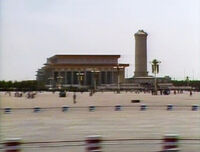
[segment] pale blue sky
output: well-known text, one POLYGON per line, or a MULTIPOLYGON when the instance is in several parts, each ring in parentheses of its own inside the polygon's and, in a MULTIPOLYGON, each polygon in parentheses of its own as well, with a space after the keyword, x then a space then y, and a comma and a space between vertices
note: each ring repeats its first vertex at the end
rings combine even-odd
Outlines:
MULTIPOLYGON (((1 12, 0 21, 0 60, 1 64, 0 71, 0 80, 14 80, 35 79, 36 70, 41 67, 46 62, 46 58, 58 54, 118 54, 122 55, 120 62, 129 63, 130 67, 126 71, 126 76, 133 76, 134 66, 134 51, 135 45, 134 34, 139 29, 144 29, 148 34, 148 62, 156 58, 162 61, 160 69, 160 76, 168 75, 177 79, 183 79, 186 75, 193 79, 200 79, 200 0, 0 0, 0 8, 1 12)), ((151 68, 149 63, 148 70, 151 75, 151 68)))

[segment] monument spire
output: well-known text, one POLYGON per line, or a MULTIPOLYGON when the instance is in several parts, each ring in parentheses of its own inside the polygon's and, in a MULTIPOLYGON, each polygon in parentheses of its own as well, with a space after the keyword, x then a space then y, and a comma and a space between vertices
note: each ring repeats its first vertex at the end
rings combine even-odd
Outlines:
POLYGON ((134 77, 146 77, 148 76, 147 67, 147 44, 146 39, 147 41, 147 36, 148 34, 142 30, 138 30, 137 34, 136 32, 135 35, 135 68, 134 77))

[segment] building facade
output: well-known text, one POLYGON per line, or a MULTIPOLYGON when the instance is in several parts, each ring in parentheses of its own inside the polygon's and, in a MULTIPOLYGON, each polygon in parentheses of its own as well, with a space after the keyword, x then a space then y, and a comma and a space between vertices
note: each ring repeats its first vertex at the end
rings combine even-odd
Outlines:
POLYGON ((120 59, 120 55, 56 55, 47 59, 47 61, 42 68, 37 71, 37 75, 36 76, 38 81, 43 82, 45 83, 47 87, 51 88, 52 87, 56 88, 62 86, 62 87, 77 86, 83 86, 87 87, 96 86, 107 85, 112 84, 123 83, 125 79, 125 68, 129 66, 129 64, 119 64, 118 61, 119 57, 120 59))

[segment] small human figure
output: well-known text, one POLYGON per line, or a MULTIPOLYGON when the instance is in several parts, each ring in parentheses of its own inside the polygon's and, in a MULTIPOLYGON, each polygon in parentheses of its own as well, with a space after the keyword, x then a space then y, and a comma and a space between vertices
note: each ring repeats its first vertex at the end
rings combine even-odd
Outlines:
POLYGON ((73 103, 76 104, 76 93, 74 91, 73 98, 73 103))
POLYGON ((31 95, 30 96, 30 92, 27 93, 27 98, 29 99, 31 95))
POLYGON ((190 96, 192 96, 192 90, 190 90, 190 96))
POLYGON ((160 95, 164 94, 163 93, 162 89, 161 91, 160 89, 160 95))
POLYGON ((93 95, 93 91, 91 90, 89 94, 89 96, 92 96, 93 95))
POLYGON ((176 95, 176 90, 174 90, 174 95, 176 95))

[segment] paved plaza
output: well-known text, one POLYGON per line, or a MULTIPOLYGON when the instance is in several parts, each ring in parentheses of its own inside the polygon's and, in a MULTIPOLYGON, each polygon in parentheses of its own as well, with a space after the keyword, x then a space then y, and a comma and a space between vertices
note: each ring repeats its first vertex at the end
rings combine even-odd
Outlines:
MULTIPOLYGON (((122 92, 118 94, 111 92, 98 92, 91 96, 90 97, 88 92, 82 93, 76 93, 77 97, 77 103, 73 104, 73 93, 67 93, 67 97, 63 98, 59 98, 58 92, 54 93, 46 92, 37 93, 34 99, 28 99, 25 97, 14 97, 14 93, 10 96, 2 92, 1 93, 1 107, 4 108, 8 107, 13 108, 26 108, 24 109, 16 109, 7 114, 1 111, 1 135, 3 139, 10 138, 21 138, 23 142, 34 142, 57 141, 83 141, 87 135, 101 135, 105 139, 113 139, 113 141, 104 142, 102 146, 105 152, 115 151, 116 152, 132 152, 135 150, 138 152, 152 152, 161 150, 162 145, 160 140, 146 141, 135 141, 131 140, 123 141, 117 141, 114 139, 161 139, 163 135, 168 133, 179 134, 181 139, 200 139, 200 111, 191 111, 191 106, 194 104, 200 105, 200 93, 195 92, 191 97, 187 91, 182 94, 173 94, 165 96, 163 95, 153 96, 148 93, 144 94, 144 93, 137 94, 133 92, 122 92), (166 104, 171 104, 175 105, 173 110, 169 111, 166 110, 166 104), (62 112, 61 107, 64 105, 71 107, 66 112, 62 112), (144 111, 140 111, 140 105, 145 104, 149 107, 144 111), (42 107, 41 111, 36 113, 33 112, 33 107, 42 107), (95 111, 91 112, 87 108, 92 105, 97 106, 95 111), (115 111, 115 105, 122 105, 121 111, 115 111), (141 101, 140 103, 131 103, 132 99, 137 99, 141 101)), ((43 151, 60 152, 66 151, 75 152, 83 151, 84 152, 85 146, 83 142, 68 143, 57 143, 51 144, 51 148, 48 148, 49 144, 24 145, 28 147, 23 149, 23 152, 43 151)), ((183 152, 199 152, 200 146, 200 140, 189 141, 181 141, 180 146, 183 152)))

